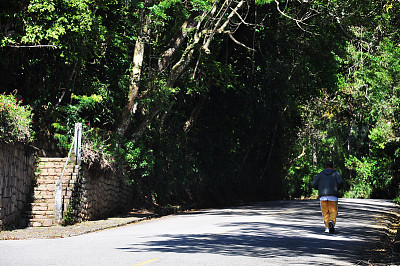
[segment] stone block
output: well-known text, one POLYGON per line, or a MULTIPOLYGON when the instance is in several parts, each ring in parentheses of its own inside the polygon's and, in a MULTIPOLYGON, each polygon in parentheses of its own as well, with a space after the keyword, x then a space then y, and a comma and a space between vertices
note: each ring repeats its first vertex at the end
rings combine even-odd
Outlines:
POLYGON ((47 170, 47 174, 48 172, 50 176, 51 175, 55 174, 55 170, 54 167, 49 168, 47 170))
POLYGON ((40 167, 40 174, 43 175, 44 173, 48 173, 48 168, 46 167, 40 167))
POLYGON ((14 202, 10 201, 10 205, 9 203, 6 207, 6 215, 14 214, 16 210, 16 208, 14 202))
POLYGON ((55 202, 55 197, 51 197, 51 198, 46 199, 46 203, 50 206, 54 206, 55 202))
POLYGON ((22 210, 24 207, 24 202, 22 201, 18 201, 17 206, 18 210, 22 210))
POLYGON ((47 201, 48 210, 52 210, 51 211, 55 210, 55 202, 53 201, 54 202, 47 201))
POLYGON ((3 197, 6 198, 10 198, 12 194, 12 189, 10 187, 6 187, 4 190, 4 193, 3 197))
POLYGON ((13 193, 11 197, 11 202, 14 204, 18 203, 17 202, 17 198, 16 193, 13 193))
POLYGON ((30 214, 31 220, 39 220, 47 218, 47 211, 32 211, 30 214))
POLYGON ((32 211, 36 212, 37 211, 47 211, 48 209, 48 208, 47 204, 43 203, 37 203, 32 206, 32 211))
POLYGON ((54 168, 54 172, 59 175, 61 176, 63 169, 64 168, 58 167, 56 168, 54 168))
POLYGON ((42 223, 38 221, 31 221, 30 224, 31 227, 41 227, 42 225, 42 223))

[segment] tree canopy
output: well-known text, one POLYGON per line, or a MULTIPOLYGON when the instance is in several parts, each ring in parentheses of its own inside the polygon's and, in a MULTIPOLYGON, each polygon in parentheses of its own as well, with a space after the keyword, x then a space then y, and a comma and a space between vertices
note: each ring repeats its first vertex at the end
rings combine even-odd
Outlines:
POLYGON ((11 0, 0 4, 0 91, 5 94, 13 94, 31 109, 36 141, 54 139, 64 148, 68 148, 75 122, 82 122, 85 126, 84 156, 94 165, 119 172, 137 188, 137 201, 161 204, 188 203, 224 203, 232 201, 308 197, 315 195, 310 182, 322 168, 326 160, 332 160, 346 182, 343 196, 399 198, 399 101, 400 60, 399 27, 400 2, 389 0, 374 1, 322 0, 303 1, 255 0, 30 0, 19 1, 11 0))

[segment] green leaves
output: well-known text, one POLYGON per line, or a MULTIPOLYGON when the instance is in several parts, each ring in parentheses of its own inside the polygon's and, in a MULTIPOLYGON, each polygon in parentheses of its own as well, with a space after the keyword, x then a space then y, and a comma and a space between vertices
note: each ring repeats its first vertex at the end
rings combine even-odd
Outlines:
POLYGON ((157 4, 150 7, 151 12, 152 10, 152 15, 159 19, 167 20, 171 18, 171 17, 167 15, 166 10, 179 3, 183 3, 182 2, 181 0, 164 0, 157 4))
POLYGON ((25 32, 22 36, 20 41, 24 44, 52 44, 61 47, 67 47, 63 39, 68 34, 77 34, 83 37, 91 30, 93 25, 96 24, 95 18, 93 12, 91 12, 93 1, 89 0, 63 0, 59 1, 49 0, 31 0, 25 13, 26 14, 22 14, 25 22, 25 32))
POLYGON ((90 108, 94 108, 97 103, 101 103, 103 101, 103 97, 100 95, 93 94, 90 96, 82 95, 78 95, 72 94, 71 97, 71 99, 75 99, 79 101, 79 106, 80 104, 81 108, 86 108, 86 109, 90 108))
POLYGON ((351 155, 346 161, 346 167, 356 171, 357 175, 353 180, 348 180, 351 184, 351 189, 345 196, 357 198, 370 198, 371 194, 373 190, 373 184, 374 176, 376 169, 377 162, 374 160, 366 157, 362 157, 361 160, 351 155))
POLYGON ((255 3, 258 5, 262 5, 269 4, 275 1, 273 0, 256 0, 255 3))
MULTIPOLYGON (((138 144, 130 141, 129 141, 124 144, 125 146, 124 157, 129 166, 130 179, 136 180, 135 176, 136 177, 145 178, 150 176, 153 172, 153 169, 155 165, 155 160, 152 149, 146 149, 142 142, 138 144)), ((135 181, 141 184, 142 180, 139 179, 135 181)))
POLYGON ((191 11, 199 11, 210 10, 214 4, 214 3, 218 1, 219 0, 192 0, 191 3, 192 7, 191 11))
POLYGON ((29 142, 33 140, 33 132, 31 128, 32 118, 32 114, 30 106, 23 106, 21 101, 17 101, 15 97, 11 95, 0 94, 0 139, 7 141, 13 142, 14 141, 29 142))
POLYGON ((370 139, 374 148, 377 149, 385 149, 386 145, 394 138, 394 133, 392 129, 391 122, 386 121, 382 123, 378 123, 375 127, 371 129, 368 136, 370 139))
MULTIPOLYGON (((50 13, 55 11, 55 7, 54 0, 31 0, 27 10, 30 13, 36 13, 38 14, 50 12, 50 13)), ((48 17, 43 18, 46 19, 48 19, 48 17)))

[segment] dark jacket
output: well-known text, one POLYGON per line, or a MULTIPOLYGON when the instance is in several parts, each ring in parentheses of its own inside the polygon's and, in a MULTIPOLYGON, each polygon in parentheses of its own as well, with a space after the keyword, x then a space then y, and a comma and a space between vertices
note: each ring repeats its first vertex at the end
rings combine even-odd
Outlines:
POLYGON ((339 173, 335 170, 330 168, 326 168, 317 175, 312 182, 312 187, 316 189, 318 189, 318 195, 319 197, 324 196, 337 196, 338 194, 338 190, 342 186, 343 182, 342 178, 339 173))

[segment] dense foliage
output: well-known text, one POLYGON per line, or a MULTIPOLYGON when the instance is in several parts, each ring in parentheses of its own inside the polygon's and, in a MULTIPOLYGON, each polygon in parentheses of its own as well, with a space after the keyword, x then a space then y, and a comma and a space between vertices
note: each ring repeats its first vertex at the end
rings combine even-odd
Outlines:
POLYGON ((12 1, 0 5, 0 77, 3 93, 16 92, 32 107, 36 137, 46 139, 50 136, 67 149, 75 122, 83 122, 85 129, 84 158, 91 165, 119 172, 137 187, 137 203, 152 202, 156 204, 195 203, 223 203, 232 201, 306 197, 313 195, 311 180, 321 170, 325 160, 333 160, 346 182, 344 195, 352 197, 376 197, 395 198, 399 196, 399 96, 400 65, 399 28, 400 3, 396 1, 330 1, 214 0, 112 0, 36 0, 12 1))
POLYGON ((31 129, 32 118, 32 114, 29 106, 25 106, 21 105, 21 101, 17 101, 13 95, 8 95, 0 94, 0 139, 10 142, 18 141, 21 142, 29 142, 33 140, 33 133, 31 129))

